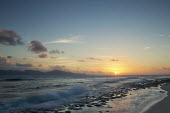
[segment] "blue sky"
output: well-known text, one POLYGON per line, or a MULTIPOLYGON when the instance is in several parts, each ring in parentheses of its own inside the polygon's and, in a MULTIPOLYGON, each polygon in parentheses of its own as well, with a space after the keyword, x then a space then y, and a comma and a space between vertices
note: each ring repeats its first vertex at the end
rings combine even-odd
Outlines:
MULTIPOLYGON (((5 57, 10 55, 15 57, 15 59, 9 59, 14 63, 32 63, 31 59, 27 61, 23 61, 20 59, 24 57, 33 58, 37 57, 38 55, 28 50, 29 43, 33 40, 38 40, 49 50, 45 53, 48 54, 48 58, 44 59, 38 59, 36 64, 47 64, 47 62, 53 62, 49 57, 57 57, 69 60, 70 64, 65 63, 66 60, 56 59, 55 60, 57 66, 65 65, 70 70, 76 71, 77 68, 81 67, 80 71, 98 71, 103 69, 104 72, 113 72, 100 66, 96 69, 96 64, 106 66, 106 64, 110 66, 110 68, 118 68, 114 65, 120 64, 126 66, 121 66, 126 70, 116 70, 120 73, 150 73, 154 74, 158 68, 159 72, 165 74, 169 73, 170 61, 169 56, 170 36, 159 36, 162 35, 169 35, 170 23, 170 15, 169 13, 170 9, 168 0, 35 0, 0 0, 0 8, 1 6, 0 15, 0 30, 7 28, 16 32, 22 39, 25 43, 25 45, 11 46, 0 44, 0 55, 5 57), (109 64, 109 61, 104 61, 100 63, 93 62, 87 62, 87 57, 91 57, 105 59, 109 59, 113 58, 118 59, 123 62, 116 62, 109 64), (48 51, 57 50, 64 51, 64 54, 49 55, 48 51), (71 40, 71 42, 57 43, 49 43, 47 42, 59 41, 63 40, 67 41, 71 40), (84 64, 77 63, 76 60, 85 60, 84 64), (141 67, 146 68, 147 72, 142 72, 141 67), (87 65, 91 69, 83 69, 87 65), (160 69, 165 66, 168 69, 160 69)), ((46 69, 53 64, 49 63, 50 64, 42 69, 46 69)))

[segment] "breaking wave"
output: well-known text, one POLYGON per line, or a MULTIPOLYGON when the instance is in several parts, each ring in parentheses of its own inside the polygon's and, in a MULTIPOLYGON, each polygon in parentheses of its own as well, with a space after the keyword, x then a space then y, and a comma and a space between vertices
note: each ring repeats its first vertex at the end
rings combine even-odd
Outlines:
POLYGON ((72 101, 76 98, 80 96, 82 96, 86 94, 87 94, 88 90, 84 87, 80 86, 76 86, 74 87, 73 87, 67 90, 63 90, 54 92, 47 93, 36 95, 31 96, 23 99, 20 99, 4 103, 0 103, 0 112, 4 112, 8 110, 13 110, 26 107, 34 107, 40 105, 46 104, 47 105, 46 103, 48 103, 49 106, 49 102, 55 102, 55 106, 56 106, 64 102, 65 103, 70 102, 68 101, 72 101))

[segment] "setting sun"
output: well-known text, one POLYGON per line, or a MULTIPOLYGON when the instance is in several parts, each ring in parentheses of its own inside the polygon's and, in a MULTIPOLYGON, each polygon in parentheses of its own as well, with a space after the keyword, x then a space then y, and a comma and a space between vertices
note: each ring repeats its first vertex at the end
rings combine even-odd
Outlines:
POLYGON ((114 72, 115 75, 119 74, 119 72, 114 72))

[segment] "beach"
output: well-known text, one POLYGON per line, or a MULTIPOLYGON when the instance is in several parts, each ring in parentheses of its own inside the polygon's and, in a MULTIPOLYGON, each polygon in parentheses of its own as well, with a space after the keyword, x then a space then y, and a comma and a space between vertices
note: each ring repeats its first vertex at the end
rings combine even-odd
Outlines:
MULTIPOLYGON (((114 113, 146 113, 158 113, 168 113, 163 110, 168 111, 164 107, 168 107, 169 106, 164 106, 170 101, 166 101, 168 102, 162 104, 163 107, 157 107, 155 110, 154 106, 159 105, 153 103, 159 103, 164 102, 160 100, 167 100, 167 93, 164 91, 170 89, 170 85, 164 85, 170 82, 170 79, 157 79, 153 80, 147 80, 136 82, 129 82, 113 88, 109 87, 110 90, 106 91, 106 90, 101 93, 98 93, 94 95, 89 95, 83 96, 75 101, 70 102, 67 104, 62 104, 63 99, 62 98, 60 102, 58 98, 54 103, 54 93, 52 95, 50 94, 48 92, 48 98, 51 95, 50 99, 52 98, 52 100, 48 101, 48 103, 40 107, 33 105, 35 106, 30 106, 16 110, 13 110, 9 113, 36 113, 34 112, 43 113, 103 113, 107 112, 114 113), (44 106, 51 104, 49 103, 53 102, 53 106, 44 108, 46 107, 44 106), (59 102, 61 106, 57 107, 57 103, 55 102, 59 102), (150 108, 150 106, 153 106, 153 107, 150 108), (156 110, 157 112, 153 111, 156 110), (162 88, 160 87, 163 86, 162 88)), ((79 89, 75 88, 77 89, 66 91, 69 92, 69 95, 65 92, 61 92, 57 94, 65 94, 64 98, 70 99, 68 98, 73 98, 73 94, 72 91, 74 92, 78 90, 80 91, 80 87, 79 89), (69 96, 71 93, 72 95, 70 96, 69 96)), ((115 81, 104 81, 103 84, 108 85, 114 84, 115 81)), ((31 98, 27 98, 27 100, 22 101, 22 105, 24 103, 23 102, 28 100, 32 102, 31 98)), ((34 100, 38 98, 40 102, 41 101, 43 100, 41 98, 36 96, 34 100)), ((46 95, 39 95, 42 97, 47 99, 46 95)), ((101 82, 99 87, 99 90, 101 90, 101 82)))
POLYGON ((166 97, 162 100, 154 105, 145 112, 146 113, 169 113, 170 111, 170 106, 169 108, 170 102, 170 84, 168 84, 164 86, 163 85, 162 89, 167 91, 168 92, 168 96, 166 97))

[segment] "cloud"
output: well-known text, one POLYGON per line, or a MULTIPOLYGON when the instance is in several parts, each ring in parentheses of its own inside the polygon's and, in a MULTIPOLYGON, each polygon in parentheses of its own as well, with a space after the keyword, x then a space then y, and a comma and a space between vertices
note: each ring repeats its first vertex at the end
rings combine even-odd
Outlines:
POLYGON ((111 59, 111 61, 115 62, 116 61, 120 61, 117 59, 111 59))
POLYGON ((66 69, 67 71, 66 66, 62 65, 64 66, 54 65, 56 66, 50 66, 48 67, 52 70, 59 70, 66 71, 66 69))
POLYGON ((60 39, 59 40, 48 42, 45 43, 73 43, 74 41, 70 39, 60 39))
POLYGON ((31 64, 26 64, 16 63, 16 66, 21 67, 33 67, 33 65, 31 64))
POLYGON ((170 35, 159 35, 162 36, 170 36, 170 35))
POLYGON ((6 70, 10 70, 8 69, 13 70, 21 70, 32 67, 34 66, 31 64, 27 64, 15 63, 15 64, 8 60, 6 57, 0 56, 0 69, 6 70))
POLYGON ((43 67, 43 65, 41 64, 39 64, 38 67, 43 67))
POLYGON ((108 73, 110 72, 105 73, 107 72, 97 71, 76 71, 79 73, 83 73, 89 75, 112 75, 114 73, 108 73))
POLYGON ((6 58, 2 56, 0 56, 0 65, 11 65, 12 63, 6 58))
POLYGON ((85 60, 76 60, 79 62, 85 62, 85 60))
POLYGON ((14 57, 10 56, 7 56, 8 59, 12 59, 14 57))
POLYGON ((24 43, 23 41, 22 43, 22 38, 14 31, 10 30, 6 28, 7 29, 4 29, 0 30, 0 44, 14 46, 19 45, 23 45, 24 43))
POLYGON ((48 55, 46 54, 41 54, 37 56, 40 58, 48 58, 48 55))
POLYGON ((33 52, 38 54, 39 53, 46 52, 47 50, 47 49, 41 42, 37 40, 32 40, 34 41, 31 41, 29 46, 28 49, 29 50, 33 52))
POLYGON ((145 48, 144 46, 144 50, 148 50, 152 48, 150 46, 146 46, 145 48))
POLYGON ((93 60, 102 61, 102 59, 91 57, 87 57, 88 60, 93 60))
POLYGON ((64 54, 64 51, 54 50, 49 51, 50 54, 64 54))
POLYGON ((170 70, 170 68, 168 67, 161 67, 161 68, 166 70, 170 70))
POLYGON ((15 67, 16 66, 5 57, 1 56, 0 57, 0 69, 5 70, 14 69, 15 67))
POLYGON ((44 43, 77 43, 81 41, 77 41, 80 39, 80 36, 74 36, 70 38, 62 38, 54 41, 46 42, 44 43))

